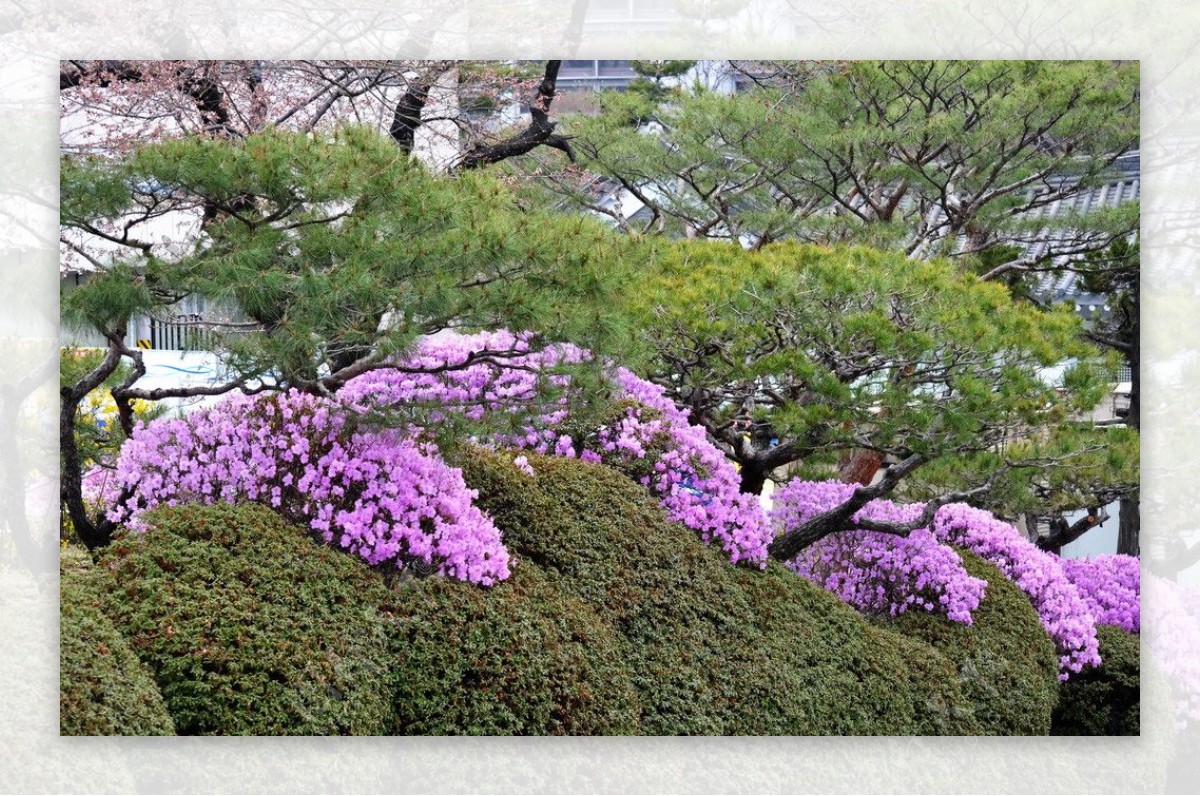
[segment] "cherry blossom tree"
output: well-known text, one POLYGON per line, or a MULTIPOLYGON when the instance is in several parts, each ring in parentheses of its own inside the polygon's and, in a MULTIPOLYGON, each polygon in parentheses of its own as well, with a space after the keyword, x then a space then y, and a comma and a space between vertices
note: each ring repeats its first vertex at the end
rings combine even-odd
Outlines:
POLYGON ((361 61, 159 61, 69 60, 60 65, 60 105, 64 153, 120 153, 150 142, 189 134, 235 139, 272 128, 308 133, 328 131, 348 122, 372 126, 389 135, 404 152, 413 153, 424 136, 424 155, 443 167, 468 170, 526 153, 544 144, 575 155, 550 116, 561 61, 551 60, 542 65, 437 60, 361 61), (524 104, 529 106, 528 124, 495 111, 524 104))

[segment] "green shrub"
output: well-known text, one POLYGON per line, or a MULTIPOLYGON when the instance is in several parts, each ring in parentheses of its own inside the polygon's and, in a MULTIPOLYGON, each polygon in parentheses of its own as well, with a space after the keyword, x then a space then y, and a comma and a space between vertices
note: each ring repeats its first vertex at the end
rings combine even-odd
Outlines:
POLYGON ((161 696, 148 669, 137 657, 101 610, 104 574, 93 567, 89 556, 79 549, 71 548, 63 552, 60 562, 60 735, 173 735, 175 730, 161 696))
POLYGON ((818 587, 773 563, 764 570, 731 566, 721 551, 702 545, 691 530, 666 521, 662 509, 644 488, 612 469, 568 459, 527 455, 537 475, 519 472, 508 455, 474 450, 459 455, 466 479, 502 531, 515 560, 512 578, 490 589, 440 578, 384 577, 349 555, 321 546, 265 508, 256 505, 161 508, 148 516, 152 530, 119 536, 92 574, 92 609, 101 606, 152 674, 179 733, 354 734, 944 734, 1046 732, 1056 687, 1054 649, 1026 598, 984 562, 965 554, 969 571, 989 580, 989 591, 971 629, 918 613, 885 622, 871 622, 818 587))
POLYGON ((972 625, 967 626, 921 611, 908 612, 882 623, 887 627, 930 644, 953 662, 957 681, 972 710, 980 734, 1019 735, 1047 735, 1050 730, 1050 718, 1058 697, 1058 659, 1053 642, 1042 627, 1038 616, 1028 597, 992 565, 968 551, 958 550, 970 575, 987 580, 985 596, 973 617, 972 625))
POLYGON ((100 562, 113 574, 105 609, 141 659, 150 666, 179 734, 386 734, 392 723, 387 627, 379 612, 390 596, 379 575, 348 555, 312 542, 303 532, 260 505, 162 507, 146 517, 152 528, 143 534, 125 533, 107 548, 100 562))
POLYGON ((643 488, 613 470, 568 459, 528 456, 537 476, 524 476, 502 455, 473 452, 460 457, 468 484, 480 492, 478 503, 493 517, 522 566, 540 566, 550 583, 588 604, 613 627, 641 707, 641 731, 648 734, 903 734, 970 731, 962 718, 968 712, 954 681, 951 664, 928 645, 876 628, 831 595, 773 564, 764 572, 731 566, 720 551, 703 546, 692 531, 666 521, 661 509, 643 488))
POLYGON ((773 562, 765 572, 733 570, 755 608, 763 651, 775 673, 746 685, 759 695, 758 701, 770 705, 769 700, 781 703, 783 710, 756 710, 740 718, 738 732, 749 734, 900 735, 935 734, 974 734, 977 730, 969 705, 957 684, 952 663, 929 645, 871 625, 866 619, 832 595, 773 562))
POLYGON ((414 581, 397 596, 397 628, 395 653, 397 734, 563 734, 610 735, 635 733, 639 730, 638 708, 628 663, 623 659, 615 632, 594 610, 548 581, 536 564, 520 561, 510 579, 489 589, 440 577, 414 581))
POLYGON ((1058 706, 1053 715, 1052 735, 1140 735, 1140 637, 1115 626, 1101 625, 1097 628, 1102 663, 1101 667, 1088 669, 1061 684, 1058 706))

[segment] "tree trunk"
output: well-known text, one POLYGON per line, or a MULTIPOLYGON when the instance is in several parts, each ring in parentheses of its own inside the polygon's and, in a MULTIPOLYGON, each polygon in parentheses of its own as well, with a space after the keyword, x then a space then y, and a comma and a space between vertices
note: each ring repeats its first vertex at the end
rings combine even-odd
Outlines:
MULTIPOLYGON (((109 544, 115 525, 101 514, 94 523, 89 516, 82 495, 83 466, 75 432, 76 413, 83 399, 92 391, 100 387, 118 368, 122 359, 128 318, 104 333, 108 340, 108 349, 103 360, 77 384, 60 384, 60 502, 66 508, 78 537, 90 550, 109 544)), ((131 423, 131 417, 124 419, 131 423)))
POLYGON ((60 412, 60 453, 61 459, 60 482, 60 498, 70 517, 75 533, 83 544, 92 550, 107 545, 111 540, 111 527, 105 522, 94 523, 88 515, 83 499, 82 488, 82 464, 75 434, 75 417, 80 401, 64 390, 60 412))
MULTIPOLYGON (((925 462, 924 456, 913 454, 903 460, 884 468, 883 477, 872 486, 857 486, 849 498, 839 505, 807 520, 799 526, 776 537, 768 547, 768 555, 775 560, 788 561, 794 558, 805 548, 825 537, 851 527, 851 520, 855 513, 869 502, 890 493, 900 481, 925 462)), ((932 501, 927 506, 921 517, 912 524, 880 523, 870 523, 870 529, 904 536, 918 527, 927 526, 933 519, 933 513, 946 501, 932 501)), ((965 498, 969 493, 950 493, 943 498, 949 500, 965 498)), ((859 522, 864 527, 868 527, 867 523, 859 522)))
POLYGON ((752 461, 740 461, 740 493, 760 495, 766 483, 768 471, 760 462, 752 461))
POLYGON ((876 451, 864 449, 859 449, 854 452, 848 462, 841 467, 838 478, 844 483, 851 483, 866 486, 870 486, 877 472, 884 463, 884 457, 876 451))
POLYGON ((1028 539, 1036 544, 1039 538, 1038 526, 1039 522, 1039 516, 1033 513, 1025 513, 1025 523, 1026 535, 1028 539))
POLYGON ((1140 501, 1137 495, 1121 497, 1119 505, 1119 522, 1117 546, 1117 553, 1127 555, 1136 556, 1140 555, 1140 501))
MULTIPOLYGON (((1140 492, 1121 498, 1119 506, 1119 521, 1117 553, 1136 556, 1140 554, 1140 492)), ((1136 310, 1133 316, 1130 346, 1126 356, 1131 370, 1131 381, 1130 400, 1126 422, 1129 428, 1140 430, 1140 317, 1136 310)))
POLYGON ((337 373, 342 370, 351 366, 360 360, 369 355, 372 351, 369 346, 348 346, 332 352, 328 356, 331 373, 337 373))
POLYGON ((1134 302, 1128 348, 1125 353, 1131 372, 1131 383, 1130 402, 1126 422, 1129 427, 1140 431, 1140 285, 1135 285, 1134 302))
POLYGON ((770 557, 778 561, 790 561, 806 548, 827 536, 847 529, 850 525, 851 517, 867 502, 856 493, 853 497, 837 507, 807 521, 799 528, 777 537, 769 544, 768 551, 770 557))
POLYGON ((1037 540, 1037 547, 1060 556, 1062 547, 1076 540, 1089 530, 1100 525, 1109 518, 1102 507, 1091 507, 1085 516, 1070 525, 1060 516, 1052 519, 1050 534, 1037 540))
POLYGON ((561 60, 548 60, 543 78, 539 85, 537 97, 530 107, 530 124, 518 134, 491 144, 478 142, 463 155, 452 171, 464 171, 499 162, 503 160, 525 154, 537 147, 545 145, 562 150, 573 164, 577 160, 567 138, 555 133, 557 123, 549 118, 550 106, 555 96, 558 72, 561 64, 561 60))
POLYGON ((397 102, 389 132, 405 154, 412 154, 414 148, 416 131, 422 123, 421 115, 428 98, 432 83, 428 82, 415 82, 397 102))

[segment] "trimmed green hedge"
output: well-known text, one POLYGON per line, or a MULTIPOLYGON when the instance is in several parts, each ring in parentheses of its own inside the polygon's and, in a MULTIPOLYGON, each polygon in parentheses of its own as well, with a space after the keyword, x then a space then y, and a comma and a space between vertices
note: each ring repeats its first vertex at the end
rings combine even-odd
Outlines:
POLYGON ((520 562, 509 580, 486 590, 475 585, 434 577, 415 582, 397 596, 395 654, 397 734, 484 734, 493 735, 566 734, 601 735, 635 734, 639 731, 638 703, 631 686, 631 668, 622 656, 616 633, 594 610, 551 583, 537 566, 520 562))
MULTIPOLYGON (((442 578, 386 577, 355 558, 317 543, 303 531, 258 505, 161 508, 149 515, 151 531, 118 536, 91 574, 91 611, 102 608, 152 675, 179 734, 758 734, 889 735, 1045 732, 1056 684, 1054 649, 1027 600, 987 564, 966 554, 969 570, 990 580, 989 591, 971 629, 917 613, 886 622, 868 620, 827 592, 773 563, 764 570, 731 566, 720 550, 702 545, 691 530, 670 523, 648 491, 613 469, 564 458, 528 456, 537 475, 522 474, 507 455, 474 450, 459 455, 467 482, 502 530, 514 560, 512 578, 490 589, 442 578)), ((85 651, 64 645, 64 659, 77 666, 85 651)))
POLYGON ((835 597, 774 564, 763 572, 730 566, 720 551, 700 544, 692 531, 666 521, 660 508, 645 490, 614 470, 569 459, 529 457, 537 476, 522 475, 504 456, 475 452, 459 461, 469 486, 480 491, 478 502, 504 531, 506 543, 523 564, 540 566, 552 583, 590 605, 616 629, 622 658, 630 664, 632 684, 641 705, 641 731, 648 734, 903 734, 971 732, 970 711, 954 679, 952 664, 929 646, 874 627, 835 597))
POLYGON ((89 555, 75 547, 62 552, 60 560, 60 735, 174 735, 174 726, 149 670, 138 658, 101 609, 105 576, 93 567, 89 555))
POLYGON ((746 702, 763 706, 737 719, 736 732, 748 734, 884 735, 972 734, 977 732, 970 705, 954 679, 952 663, 928 645, 875 626, 832 595, 773 562, 764 574, 750 569, 733 571, 754 606, 760 649, 770 675, 744 685, 756 697, 746 702))
POLYGON ((1054 711, 1051 735, 1140 735, 1140 636, 1114 626, 1102 625, 1097 628, 1102 666, 1086 670, 1061 684, 1058 708, 1054 711))
POLYGON ((389 624, 379 612, 390 596, 378 575, 347 555, 316 543, 261 505, 162 507, 146 517, 153 527, 143 534, 127 533, 117 538, 105 551, 101 563, 113 574, 105 609, 154 676, 179 734, 385 734, 392 727, 391 668, 387 642, 389 624))
POLYGON ((1058 698, 1058 659, 1053 642, 1044 631, 1028 597, 994 566, 968 551, 958 550, 970 575, 987 580, 985 597, 973 615, 972 625, 967 626, 924 612, 908 612, 885 622, 885 626, 911 637, 927 642, 953 662, 956 678, 971 707, 978 734, 1019 735, 1047 735, 1050 730, 1050 718, 1058 698))

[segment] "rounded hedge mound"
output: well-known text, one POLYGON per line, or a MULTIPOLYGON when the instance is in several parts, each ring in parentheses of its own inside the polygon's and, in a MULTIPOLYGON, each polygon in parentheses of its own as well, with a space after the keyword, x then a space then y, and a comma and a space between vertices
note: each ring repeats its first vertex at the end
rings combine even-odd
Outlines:
POLYGON ((773 561, 764 572, 736 569, 733 574, 753 605, 761 650, 775 679, 761 678, 745 683, 748 704, 770 706, 740 715, 734 725, 739 734, 903 735, 976 734, 972 707, 957 684, 952 663, 927 644, 875 626, 836 597, 773 561))
MULTIPOLYGON (((516 467, 513 454, 472 450, 459 454, 464 477, 505 537, 513 558, 513 577, 490 588, 439 578, 385 577, 353 557, 315 542, 306 532, 258 505, 160 507, 148 515, 149 531, 118 536, 94 571, 96 600, 151 672, 178 733, 333 734, 947 734, 1033 732, 1050 712, 1037 689, 1055 681, 1055 653, 1027 599, 1001 578, 992 583, 972 629, 915 613, 894 624, 868 620, 833 595, 773 562, 764 569, 731 565, 724 553, 672 522, 648 490, 613 469, 568 458, 527 455, 528 466, 516 467)), ((971 571, 992 581, 998 573, 973 557, 964 556, 971 571)))
POLYGON ((396 733, 436 735, 476 734, 497 735, 631 735, 640 731, 638 700, 632 689, 630 665, 623 657, 615 630, 590 607, 550 581, 534 563, 520 562, 509 580, 488 589, 442 578, 413 581, 397 594, 394 669, 396 676, 396 733))
POLYGON ((686 528, 666 521, 663 511, 644 488, 609 468, 565 458, 526 456, 535 474, 530 476, 511 464, 511 455, 474 451, 459 457, 469 487, 479 490, 478 504, 494 518, 521 567, 540 567, 548 583, 588 604, 614 629, 621 659, 627 663, 641 713, 641 732, 648 734, 906 734, 971 731, 961 717, 969 714, 949 662, 929 646, 875 627, 828 593, 774 564, 763 571, 732 566, 719 550, 704 545, 686 528))
POLYGON ((1045 735, 1050 732, 1051 714, 1058 699, 1058 656, 1053 642, 1043 628, 1030 599, 997 568, 969 551, 958 550, 969 575, 988 581, 985 594, 968 627, 940 616, 914 610, 884 621, 884 625, 907 636, 927 642, 953 662, 957 681, 970 704, 979 734, 1020 735, 1045 735))
POLYGON ((1089 669, 1061 684, 1058 705, 1054 712, 1051 735, 1140 735, 1140 636, 1115 626, 1097 625, 1102 663, 1100 667, 1089 669))
POLYGON ((101 609, 104 575, 93 567, 90 557, 84 551, 69 549, 63 552, 60 561, 60 735, 174 735, 174 725, 149 670, 138 658, 101 609))
POLYGON ((346 554, 314 543, 305 533, 260 505, 163 506, 146 515, 148 531, 120 535, 106 550, 100 562, 112 575, 104 608, 140 658, 150 666, 179 734, 384 734, 392 727, 391 674, 388 646, 388 623, 380 611, 390 595, 378 574, 346 554))

